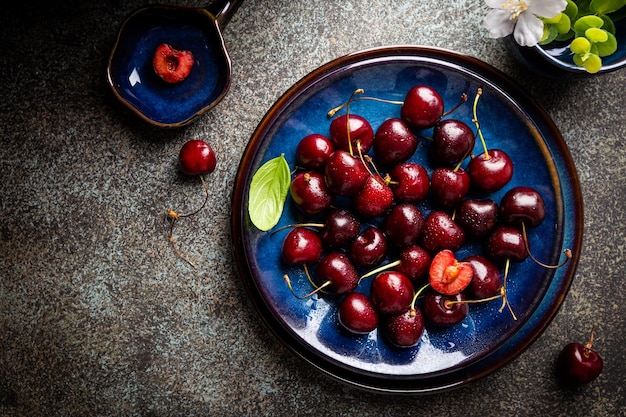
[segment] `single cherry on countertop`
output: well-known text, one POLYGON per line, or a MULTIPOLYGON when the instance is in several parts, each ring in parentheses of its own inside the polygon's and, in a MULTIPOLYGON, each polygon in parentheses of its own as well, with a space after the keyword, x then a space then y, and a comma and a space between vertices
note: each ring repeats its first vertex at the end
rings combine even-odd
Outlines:
POLYGON ((592 347, 594 336, 594 329, 592 329, 589 341, 584 345, 577 343, 569 343, 559 353, 556 364, 556 372, 558 377, 563 384, 571 386, 581 385, 589 382, 597 378, 603 370, 603 359, 592 347))
POLYGON ((167 215, 172 219, 170 228, 169 241, 176 254, 195 268, 198 266, 180 252, 174 242, 173 235, 174 226, 178 219, 193 216, 203 209, 209 198, 209 190, 204 179, 204 175, 213 172, 216 166, 216 157, 214 152, 210 145, 204 141, 200 140, 188 140, 182 147, 179 152, 178 161, 179 169, 183 174, 192 176, 199 175, 205 192, 205 197, 204 201, 200 207, 194 211, 186 214, 179 214, 171 209, 166 210, 167 215))

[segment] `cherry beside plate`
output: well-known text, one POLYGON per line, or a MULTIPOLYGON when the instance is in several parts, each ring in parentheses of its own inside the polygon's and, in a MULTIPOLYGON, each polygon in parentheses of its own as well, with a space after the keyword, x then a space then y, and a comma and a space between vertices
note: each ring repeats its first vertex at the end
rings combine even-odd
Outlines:
MULTIPOLYGON (((407 46, 371 49, 336 59, 311 72, 287 91, 269 110, 255 131, 243 155, 233 191, 232 226, 235 259, 244 286, 259 314, 281 342, 305 361, 331 377, 368 390, 395 393, 428 393, 457 387, 489 374, 515 358, 537 338, 555 315, 568 290, 574 275, 581 247, 583 218, 581 191, 570 153, 559 131, 544 110, 503 73, 479 60, 447 50, 407 46), (286 231, 275 233, 259 231, 250 223, 247 210, 249 185, 253 174, 267 160, 284 154, 291 168, 296 166, 294 154, 298 140, 310 133, 328 134, 330 120, 327 111, 346 101, 355 89, 363 88, 366 95, 401 101, 409 88, 417 84, 430 85, 440 92, 448 109, 455 105, 464 92, 470 99, 451 116, 465 121, 472 127, 472 101, 478 88, 484 89, 478 109, 481 127, 490 147, 504 149, 512 157, 515 169, 512 181, 502 190, 489 196, 497 202, 507 190, 517 185, 533 186, 541 192, 546 202, 547 214, 542 224, 529 232, 533 252, 544 261, 556 263, 565 248, 571 249, 573 256, 568 265, 555 271, 541 268, 529 260, 511 266, 508 284, 508 298, 519 320, 513 320, 506 309, 499 313, 500 301, 470 307, 470 313, 464 321, 448 329, 427 328, 418 346, 408 349, 393 348, 383 340, 377 331, 365 336, 353 336, 341 330, 337 320, 337 300, 321 296, 303 301, 292 296, 283 280, 283 274, 288 273, 296 290, 302 294, 312 289, 301 268, 288 267, 281 263, 280 251, 286 231)), ((400 106, 362 100, 352 104, 350 112, 366 117, 375 129, 388 117, 399 117, 400 106)), ((276 228, 303 220, 288 197, 284 212, 276 228)), ((412 160, 422 164, 431 172, 426 142, 421 142, 412 160)), ((458 258, 481 251, 481 244, 468 244, 457 253, 458 258)), ((369 281, 364 279, 358 289, 367 293, 369 281)), ((421 208, 426 216, 430 208, 424 204, 421 208)), ((481 152, 479 140, 474 152, 481 152)))

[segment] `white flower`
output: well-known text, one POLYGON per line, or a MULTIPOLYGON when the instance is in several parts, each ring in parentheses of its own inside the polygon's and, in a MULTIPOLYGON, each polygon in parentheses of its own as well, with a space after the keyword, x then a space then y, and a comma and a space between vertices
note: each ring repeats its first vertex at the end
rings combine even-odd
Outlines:
POLYGON ((515 39, 521 46, 534 46, 540 41, 543 35, 543 23, 540 18, 553 18, 566 9, 567 1, 565 0, 485 0, 486 4, 493 9, 484 17, 483 24, 488 31, 491 38, 501 38, 513 33, 515 39))

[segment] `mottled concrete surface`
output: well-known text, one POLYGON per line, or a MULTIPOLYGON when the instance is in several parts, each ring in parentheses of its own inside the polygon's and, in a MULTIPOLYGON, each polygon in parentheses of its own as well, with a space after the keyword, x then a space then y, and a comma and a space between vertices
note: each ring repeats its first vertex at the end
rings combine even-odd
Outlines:
POLYGON ((421 415, 432 416, 626 416, 625 281, 626 71, 575 83, 545 81, 520 70, 501 41, 488 40, 479 25, 485 11, 480 0, 422 0, 404 1, 246 0, 225 30, 225 40, 233 59, 234 83, 225 101, 186 129, 162 132, 145 126, 121 109, 107 88, 104 73, 107 56, 119 23, 140 1, 60 1, 11 2, 0 14, 0 379, 0 416, 115 416, 348 415, 371 416, 421 415), (453 392, 415 398, 368 395, 324 377, 297 358, 276 340, 253 310, 234 269, 229 226, 231 193, 239 160, 253 130, 274 101, 305 74, 332 59, 357 50, 389 44, 422 44, 448 48, 476 56, 509 74, 544 106, 561 130, 573 154, 582 183, 585 209, 585 242, 577 274, 562 308, 542 336, 515 361, 480 381, 453 392), (195 271, 174 255, 167 241, 168 225, 165 208, 192 209, 202 198, 200 182, 182 177, 176 170, 176 157, 182 144, 193 137, 210 141, 219 157, 218 167, 208 182, 212 200, 200 216, 179 222, 176 238, 200 267, 195 271), (596 346, 605 358, 605 370, 596 382, 573 392, 559 387, 551 373, 555 355, 567 341, 584 341, 592 325, 596 325, 596 346))

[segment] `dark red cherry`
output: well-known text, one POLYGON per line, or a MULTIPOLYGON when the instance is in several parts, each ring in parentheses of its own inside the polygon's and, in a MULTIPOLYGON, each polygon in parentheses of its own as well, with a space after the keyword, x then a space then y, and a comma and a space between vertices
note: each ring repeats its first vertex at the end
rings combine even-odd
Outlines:
POLYGON ((324 285, 329 282, 323 291, 336 295, 342 295, 354 291, 358 284, 360 278, 356 269, 345 254, 338 252, 330 252, 319 261, 315 271, 315 281, 318 286, 324 285))
POLYGON ((320 235, 323 243, 330 248, 339 248, 348 246, 357 236, 360 231, 360 223, 351 213, 343 209, 332 209, 328 214, 325 219, 323 227, 321 230, 320 235))
POLYGON ((410 279, 414 284, 426 276, 429 270, 432 259, 431 255, 423 248, 417 245, 412 245, 401 250, 399 255, 400 263, 396 269, 410 279))
POLYGON ((313 171, 308 171, 297 173, 290 185, 290 194, 296 206, 303 212, 308 215, 316 215, 329 208, 332 201, 332 197, 327 187, 323 176, 319 172, 313 171))
POLYGON ((390 172, 390 176, 393 182, 392 187, 395 201, 402 203, 416 203, 422 201, 429 195, 430 187, 430 182, 427 171, 422 165, 412 162, 406 162, 394 166, 390 172))
POLYGON ((523 222, 528 227, 533 227, 539 225, 545 217, 546 211, 545 203, 539 192, 533 188, 525 186, 518 186, 509 190, 503 197, 500 203, 500 218, 504 223, 519 225, 523 222))
POLYGON ((310 170, 322 170, 326 161, 335 149, 329 138, 321 134, 314 133, 308 135, 301 139, 297 146, 295 154, 298 164, 304 168, 310 170))
POLYGON ((578 343, 569 343, 562 349, 558 356, 556 364, 556 370, 557 376, 563 384, 571 386, 578 386, 589 382, 597 378, 603 370, 603 359, 597 352, 592 349, 593 337, 593 329, 591 335, 589 342, 585 345, 578 343))
POLYGON ((424 219, 422 213, 415 205, 405 203, 394 206, 384 219, 382 228, 389 241, 398 247, 403 248, 417 243, 422 231, 424 224, 424 219))
POLYGON ((423 307, 423 312, 426 320, 435 325, 445 327, 459 323, 466 317, 469 311, 469 307, 467 303, 463 303, 467 298, 461 293, 454 295, 444 295, 434 291, 430 291, 424 296, 423 307))
POLYGON ((416 346, 419 342, 424 330, 424 320, 421 311, 417 309, 409 309, 396 315, 384 317, 380 325, 381 332, 384 338, 391 344, 396 347, 405 348, 416 346))
POLYGON ((367 217, 375 217, 380 216, 386 212, 391 206, 393 203, 393 193, 390 187, 386 185, 384 180, 377 175, 370 175, 366 180, 363 186, 356 195, 354 202, 355 210, 360 214, 367 217))
POLYGON ((437 253, 444 249, 448 249, 454 252, 458 250, 465 242, 465 235, 463 230, 451 217, 447 212, 434 210, 426 217, 423 232, 420 241, 420 245, 432 255, 437 253))
POLYGON ((496 225, 498 220, 498 213, 499 209, 497 204, 493 200, 487 199, 480 200, 478 199, 466 199, 459 204, 456 210, 455 220, 463 229, 468 238, 478 240, 486 238, 496 225))
POLYGON ((356 237, 350 246, 348 256, 352 263, 358 267, 372 267, 380 264, 386 255, 388 247, 386 238, 382 231, 377 226, 368 226, 356 237))
POLYGON ((407 93, 405 97, 404 102, 401 108, 401 118, 410 126, 417 129, 427 129, 436 125, 444 114, 444 101, 436 90, 431 87, 423 85, 418 85, 411 88, 407 93))
POLYGON ((374 132, 369 122, 364 118, 355 114, 343 114, 333 119, 330 125, 330 136, 335 148, 349 151, 348 138, 348 134, 350 139, 353 154, 358 156, 358 148, 360 148, 361 153, 364 154, 370 150, 374 139, 374 132))
POLYGON ((414 289, 411 281, 402 273, 395 271, 386 271, 379 274, 372 280, 371 287, 371 299, 375 308, 380 314, 389 315, 398 314, 406 310, 410 307, 414 294, 414 289))
POLYGON ((386 120, 380 125, 375 134, 373 146, 374 154, 378 161, 385 165, 391 166, 408 160, 415 152, 418 145, 418 141, 416 137, 403 120, 398 118, 392 118, 386 120))
POLYGON ((290 265, 314 264, 318 262, 322 254, 322 244, 320 236, 316 231, 303 227, 296 227, 290 231, 284 239, 281 252, 283 261, 290 265))
POLYGON ((203 175, 213 172, 216 166, 216 156, 209 144, 201 140, 190 140, 184 144, 180 151, 178 160, 180 171, 187 175, 203 175))
POLYGON ((466 171, 461 168, 455 169, 447 167, 440 167, 435 170, 431 177, 431 194, 434 205, 444 208, 453 208, 466 196, 470 188, 470 178, 466 171))
POLYGON ((512 177, 513 173, 513 164, 510 158, 504 151, 497 149, 493 149, 488 152, 488 157, 485 153, 481 153, 472 158, 468 165, 467 170, 470 177, 472 186, 481 192, 490 193, 497 191, 506 185, 512 177))
POLYGON ((472 279, 469 285, 464 291, 470 298, 478 299, 482 299, 494 296, 499 292, 502 285, 503 284, 501 275, 499 270, 493 263, 483 256, 479 255, 472 255, 465 258, 463 261, 469 263, 472 267, 474 272, 472 279))
POLYGON ((336 150, 328 158, 325 165, 324 176, 328 187, 332 194, 344 196, 352 196, 359 192, 370 175, 361 159, 353 156, 343 150, 336 150))
POLYGON ((469 155, 475 144, 475 134, 469 126, 460 120, 452 119, 447 119, 438 123, 434 128, 431 147, 431 152, 436 161, 448 165, 455 165, 469 155))
POLYGON ((523 261, 528 255, 522 233, 518 228, 506 225, 502 225, 495 228, 490 235, 486 243, 485 252, 488 258, 496 262, 508 259, 512 261, 519 262, 523 261))
POLYGON ((346 295, 339 306, 338 313, 338 318, 341 325, 350 332, 357 334, 367 334, 374 330, 378 327, 379 317, 370 299, 365 294, 358 292, 353 292, 346 295))

